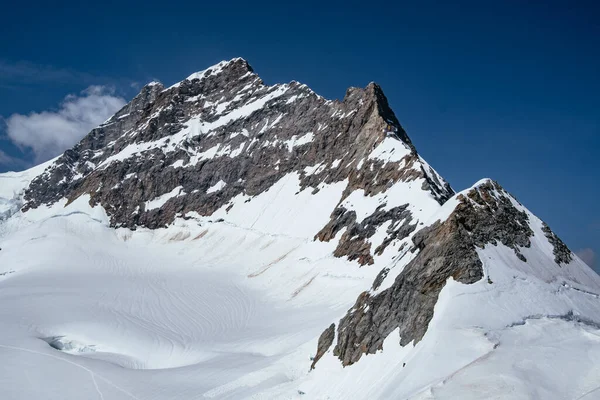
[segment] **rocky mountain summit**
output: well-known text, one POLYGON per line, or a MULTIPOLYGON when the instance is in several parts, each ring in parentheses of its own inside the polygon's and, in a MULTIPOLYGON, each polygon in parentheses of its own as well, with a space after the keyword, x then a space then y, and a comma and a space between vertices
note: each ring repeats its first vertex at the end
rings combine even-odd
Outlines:
POLYGON ((244 59, 235 59, 194 74, 187 79, 168 88, 154 82, 146 85, 130 103, 59 158, 51 168, 32 182, 25 195, 25 210, 66 198, 70 201, 89 193, 92 205, 101 204, 106 210, 114 227, 163 227, 189 212, 210 215, 220 208, 233 206, 232 200, 241 195, 251 198, 264 192, 285 176, 296 174, 299 180, 299 192, 308 188, 316 194, 320 186, 345 181, 345 187, 327 225, 314 235, 320 240, 329 241, 344 227, 348 228, 339 243, 336 255, 356 259, 362 264, 373 263, 373 254, 382 252, 391 240, 405 239, 416 227, 416 220, 405 204, 386 207, 385 200, 366 218, 358 221, 355 213, 345 201, 357 189, 372 197, 385 192, 398 182, 411 183, 441 204, 453 194, 451 187, 420 157, 391 109, 380 87, 373 82, 363 89, 350 87, 342 101, 329 101, 316 94, 306 86, 296 82, 271 86, 265 85, 244 59), (366 242, 380 225, 392 220, 386 243, 372 250, 366 242))
POLYGON ((469 286, 482 281, 492 286, 493 277, 482 258, 483 250, 493 248, 507 249, 512 265, 547 282, 560 282, 573 287, 591 282, 600 286, 600 279, 583 268, 568 248, 547 225, 534 216, 496 182, 487 179, 458 194, 418 153, 389 105, 381 88, 373 82, 365 88, 349 88, 341 101, 326 100, 299 82, 266 86, 245 60, 238 58, 196 73, 171 87, 151 82, 127 105, 55 161, 30 183, 24 194, 23 212, 64 202, 65 206, 88 195, 90 206, 103 206, 112 227, 132 230, 165 228, 177 221, 211 216, 231 225, 271 235, 299 238, 321 246, 331 246, 333 257, 355 262, 357 268, 376 268, 374 283, 357 296, 355 305, 325 329, 319 340, 312 366, 318 368, 318 361, 328 352, 347 366, 358 362, 362 356, 380 351, 388 335, 397 330, 401 346, 419 343, 427 333, 441 292, 449 280, 469 286), (289 202, 294 198, 317 199, 311 204, 327 218, 307 222, 301 217, 312 212, 308 209, 287 221, 285 227, 264 228, 258 222, 265 210, 261 208, 252 222, 246 220, 255 199, 273 192, 275 197, 290 192, 289 202))

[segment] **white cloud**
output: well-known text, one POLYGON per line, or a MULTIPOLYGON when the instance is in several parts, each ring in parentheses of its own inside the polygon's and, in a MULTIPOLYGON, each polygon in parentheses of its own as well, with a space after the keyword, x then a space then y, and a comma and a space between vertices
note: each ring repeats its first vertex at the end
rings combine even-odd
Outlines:
POLYGON ((100 124, 126 104, 124 99, 114 95, 114 90, 104 86, 90 86, 79 95, 68 95, 61 104, 58 111, 44 111, 39 113, 33 112, 27 115, 14 114, 6 120, 8 138, 16 145, 22 148, 28 148, 33 151, 36 163, 45 161, 60 154, 75 144, 92 129, 100 124))
POLYGON ((576 255, 580 258, 589 266, 593 268, 595 268, 596 259, 596 255, 594 251, 590 248, 585 248, 576 252, 576 255))

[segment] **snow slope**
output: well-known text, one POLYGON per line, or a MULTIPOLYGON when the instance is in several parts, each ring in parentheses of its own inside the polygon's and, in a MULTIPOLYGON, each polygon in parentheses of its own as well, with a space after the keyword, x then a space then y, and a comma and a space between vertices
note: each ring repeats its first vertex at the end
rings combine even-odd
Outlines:
POLYGON ((8 172, 0 174, 0 221, 7 218, 20 209, 22 202, 22 197, 23 191, 29 184, 33 178, 39 175, 57 159, 53 159, 22 172, 8 172))
MULTIPOLYGON (((583 268, 579 260, 557 280, 537 273, 553 263, 545 248, 533 245, 527 257, 534 260, 532 270, 516 270, 519 261, 511 249, 493 245, 479 251, 487 278, 468 286, 450 280, 441 293, 430 328, 421 342, 401 348, 395 334, 389 336, 382 351, 344 369, 329 351, 310 373, 308 368, 321 330, 352 306, 357 293, 369 285, 377 271, 330 256, 335 244, 310 241, 300 225, 297 236, 269 224, 294 218, 296 207, 284 186, 275 191, 280 197, 266 194, 249 202, 258 211, 217 223, 219 217, 180 219, 167 229, 112 230, 102 207, 90 208, 86 195, 65 207, 63 203, 14 215, 2 224, 0 263, 0 385, 5 399, 144 399, 247 398, 370 399, 374 398, 463 399, 499 398, 594 399, 599 390, 600 329, 592 320, 600 320, 598 278, 574 274, 583 268)), ((331 195, 321 190, 322 202, 331 195)), ((297 218, 309 223, 307 214, 297 218)))
MULTIPOLYGON (((259 228, 276 232, 268 234, 252 228, 200 217, 179 221, 168 229, 131 231, 110 229, 105 211, 100 207, 90 208, 87 195, 66 206, 65 201, 14 215, 3 223, 0 238, 0 314, 3 324, 0 334, 0 384, 5 388, 3 398, 79 399, 84 398, 126 399, 201 398, 244 398, 252 394, 289 381, 307 372, 314 338, 323 326, 343 312, 360 288, 372 280, 376 271, 360 270, 350 263, 331 256, 333 245, 313 242, 304 237, 286 235, 267 223, 284 218, 286 209, 277 207, 277 199, 272 196, 252 199, 258 210, 253 218, 259 228), (337 296, 318 296, 323 289, 333 290, 337 296)), ((289 201, 289 195, 282 195, 280 201, 289 201)), ((230 219, 243 225, 245 220, 230 219)), ((293 211, 287 220, 295 220, 293 211)))
MULTIPOLYGON (((182 232, 161 232, 165 238, 148 231, 126 240, 107 226, 101 211, 87 209, 78 202, 57 213, 50 211, 38 221, 8 221, 22 228, 2 237, 1 263, 4 275, 0 277, 0 314, 3 324, 0 334, 0 378, 5 398, 125 398, 196 398, 270 365, 316 335, 320 326, 341 311, 335 305, 309 304, 291 315, 274 300, 244 284, 244 277, 213 261, 199 259, 201 254, 184 254, 181 246, 169 245, 169 241, 178 241, 182 232), (72 350, 60 353, 46 343, 57 338, 72 350)), ((249 380, 252 387, 286 381, 286 371, 270 371, 249 380)), ((269 239, 243 232, 239 238, 252 246, 269 246, 269 239)), ((216 244, 222 240, 223 230, 216 228, 205 235, 204 240, 216 244)), ((247 390, 241 384, 221 391, 238 397, 247 390)), ((201 234, 200 226, 183 232, 201 234)))

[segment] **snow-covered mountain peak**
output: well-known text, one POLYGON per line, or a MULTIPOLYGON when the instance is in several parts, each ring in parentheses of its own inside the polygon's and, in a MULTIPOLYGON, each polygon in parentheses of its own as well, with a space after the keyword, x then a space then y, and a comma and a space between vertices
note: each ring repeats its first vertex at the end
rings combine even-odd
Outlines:
POLYGON ((188 81, 192 81, 196 79, 204 79, 212 75, 226 74, 233 75, 229 78, 235 78, 235 74, 241 75, 254 73, 254 71, 247 61, 242 58, 236 58, 226 61, 222 61, 210 67, 192 74, 185 79, 188 81))
POLYGON ((267 86, 243 59, 233 59, 200 71, 170 87, 155 82, 144 86, 134 99, 57 159, 22 173, 0 174, 0 301, 0 377, 9 376, 8 397, 103 398, 335 398, 480 399, 496 397, 588 398, 597 392, 598 327, 600 323, 600 279, 542 222, 498 183, 487 178, 458 193, 418 154, 377 83, 347 90, 343 100, 326 100, 299 82, 267 86), (571 366, 566 372, 530 360, 548 360, 556 355, 571 366), (16 374, 35 364, 40 374, 21 383, 16 374), (69 392, 64 392, 64 376, 81 373, 69 392))

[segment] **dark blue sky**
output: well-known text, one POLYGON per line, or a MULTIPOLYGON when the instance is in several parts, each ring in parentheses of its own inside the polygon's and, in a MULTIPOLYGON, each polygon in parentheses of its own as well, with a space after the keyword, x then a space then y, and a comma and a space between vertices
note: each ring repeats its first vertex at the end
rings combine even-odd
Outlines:
MULTIPOLYGON (((342 98, 348 86, 364 86, 371 81, 378 82, 421 154, 459 191, 485 176, 497 180, 544 220, 575 250, 588 249, 600 253, 600 160, 600 7, 593 2, 565 1, 534 5, 524 1, 473 2, 303 2, 292 6, 287 2, 148 2, 62 2, 61 6, 30 2, 4 2, 0 28, 0 115, 6 118, 13 114, 56 109, 68 93, 77 93, 91 85, 110 85, 126 100, 136 94, 131 85, 157 79, 168 85, 219 61, 239 56, 246 58, 267 84, 299 80, 327 98, 342 98)), ((18 148, 6 139, 0 141, 0 149, 9 156, 32 161, 31 150, 18 148)), ((13 159, 13 165, 0 165, 0 171, 17 168, 20 162, 13 159)))

